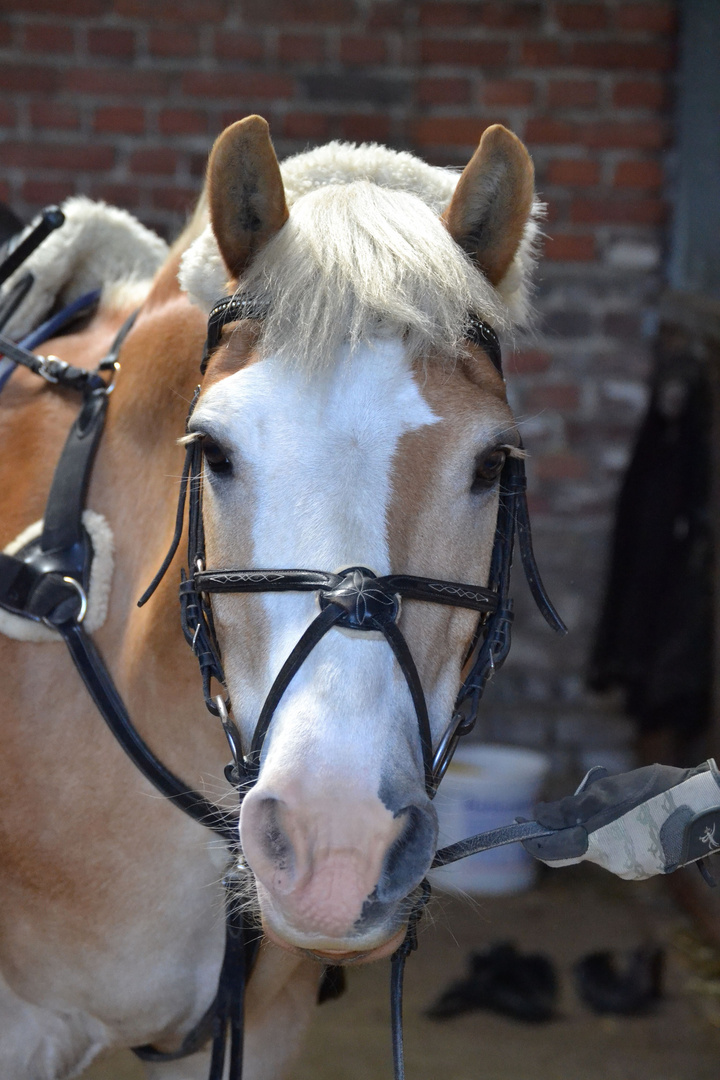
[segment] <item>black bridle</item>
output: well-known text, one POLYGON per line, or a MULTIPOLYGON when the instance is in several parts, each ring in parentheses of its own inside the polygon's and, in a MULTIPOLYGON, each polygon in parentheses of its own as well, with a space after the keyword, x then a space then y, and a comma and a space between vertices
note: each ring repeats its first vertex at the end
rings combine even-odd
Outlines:
MULTIPOLYGON (((242 798, 257 778, 264 741, 277 705, 295 673, 321 638, 334 626, 383 633, 405 677, 417 716, 426 790, 433 796, 460 738, 474 727, 484 687, 508 655, 513 614, 508 585, 516 535, 527 580, 540 611, 553 629, 565 634, 565 627, 545 593, 534 558, 525 493, 523 459, 509 456, 501 473, 497 523, 487 587, 398 574, 377 577, 365 567, 350 567, 338 574, 314 570, 206 569, 202 506, 202 451, 197 439, 187 446, 172 546, 140 604, 151 596, 168 568, 180 542, 188 499, 188 568, 181 575, 180 596, 183 631, 199 662, 207 708, 221 719, 234 758, 225 773, 242 798), (318 594, 320 611, 291 652, 267 695, 246 755, 227 700, 213 693, 213 679, 224 688, 225 680, 210 599, 213 593, 242 593, 269 591, 312 591, 318 594), (446 604, 479 612, 479 620, 462 667, 467 673, 456 698, 454 712, 438 745, 433 749, 424 693, 412 655, 397 622, 401 600, 446 604)), ((98 649, 82 626, 93 546, 80 523, 93 461, 102 432, 121 347, 134 322, 135 313, 120 329, 108 353, 95 372, 82 371, 52 357, 42 358, 0 335, 0 351, 53 384, 82 394, 82 408, 70 431, 53 478, 41 537, 13 556, 0 553, 0 606, 13 614, 48 624, 60 634, 78 671, 103 718, 132 761, 163 795, 201 824, 214 830, 229 846, 236 866, 240 857, 237 816, 210 803, 167 769, 140 737, 98 649)), ((221 1080, 230 1033, 230 1080, 241 1080, 244 988, 256 957, 261 930, 233 902, 238 869, 227 874, 226 943, 216 999, 175 1054, 161 1054, 149 1046, 135 1049, 144 1060, 167 1060, 195 1053, 212 1037, 213 1049, 209 1080, 221 1080)), ((429 885, 423 881, 402 945, 392 957, 391 992, 395 1076, 402 1080, 401 991, 405 958, 416 945, 416 925, 429 894, 429 885)), ((440 866, 497 845, 549 834, 547 830, 533 822, 508 826, 438 850, 432 866, 440 866)), ((211 311, 201 368, 203 372, 226 324, 245 318, 263 318, 264 311, 255 301, 243 295, 221 299, 211 311)), ((470 315, 466 332, 501 373, 500 345, 492 327, 470 315)), ((49 232, 45 218, 33 233, 35 247, 49 232)), ((21 300, 21 289, 3 313, 6 320, 21 300)), ((32 248, 29 237, 22 250, 25 258, 32 248)), ((22 261, 12 254, 12 270, 22 261)), ((0 266, 0 282, 9 263, 0 266)), ((49 332, 59 332, 57 318, 49 332)))
MULTIPOLYGON (((177 510, 175 535, 161 567, 138 604, 143 605, 154 592, 173 559, 182 537, 186 500, 189 504, 187 569, 181 572, 180 597, 183 632, 199 663, 206 707, 221 720, 234 758, 225 775, 238 789, 240 800, 258 779, 263 746, 274 714, 289 683, 320 640, 335 626, 362 632, 381 632, 391 649, 407 683, 417 717, 426 792, 432 799, 460 740, 476 723, 481 697, 490 678, 503 665, 510 647, 513 606, 508 591, 516 535, 525 575, 538 608, 552 629, 563 635, 567 630, 545 591, 534 556, 526 497, 526 481, 523 456, 507 456, 500 478, 498 512, 488 587, 401 574, 378 576, 364 566, 349 567, 339 573, 301 569, 207 569, 202 507, 203 462, 200 441, 188 441, 177 510), (239 594, 260 592, 316 592, 320 609, 281 667, 263 703, 248 752, 243 754, 240 733, 231 717, 230 700, 212 692, 213 680, 226 689, 220 646, 215 631, 211 599, 212 593, 239 594), (420 678, 411 652, 397 622, 402 599, 436 603, 478 611, 478 622, 462 666, 468 670, 457 696, 452 715, 437 747, 433 749, 428 711, 420 678)), ((404 939, 391 962, 391 1009, 395 1080, 404 1079, 401 1018, 403 969, 406 958, 417 945, 416 926, 431 891, 425 880, 418 891, 404 939)), ((262 319, 266 312, 253 298, 241 295, 221 298, 211 310, 201 368, 203 374, 227 324, 244 319, 262 319)), ((436 852, 432 867, 444 865, 484 849, 547 833, 534 822, 514 825, 462 841, 436 852)), ((496 333, 488 324, 471 314, 467 324, 467 338, 482 348, 502 376, 501 351, 496 333)), ((189 423, 201 390, 198 386, 188 416, 189 423)))

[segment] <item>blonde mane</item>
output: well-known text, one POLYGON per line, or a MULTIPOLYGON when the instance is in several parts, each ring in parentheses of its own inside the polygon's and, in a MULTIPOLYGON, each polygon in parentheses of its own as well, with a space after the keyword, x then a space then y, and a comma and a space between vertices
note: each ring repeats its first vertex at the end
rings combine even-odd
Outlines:
MULTIPOLYGON (((290 215, 286 224, 255 258, 239 282, 238 289, 267 305, 260 346, 263 353, 276 355, 310 369, 328 364, 345 341, 354 347, 380 335, 403 334, 412 355, 456 356, 465 338, 467 314, 471 310, 500 330, 509 328, 526 318, 528 282, 539 203, 527 224, 522 245, 503 282, 494 289, 452 239, 438 216, 450 201, 458 175, 429 165, 410 155, 374 145, 331 144, 288 159, 281 168, 290 215)), ((180 282, 193 301, 206 310, 228 290, 227 275, 209 225, 187 251, 181 263, 180 282)))

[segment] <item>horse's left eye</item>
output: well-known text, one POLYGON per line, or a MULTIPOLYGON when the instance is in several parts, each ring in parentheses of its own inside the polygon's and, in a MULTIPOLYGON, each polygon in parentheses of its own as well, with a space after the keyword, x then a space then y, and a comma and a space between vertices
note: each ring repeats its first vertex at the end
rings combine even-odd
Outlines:
POLYGON ((209 469, 216 474, 226 474, 232 471, 232 465, 224 449, 209 436, 205 435, 201 441, 201 446, 205 462, 209 469))
POLYGON ((507 456, 507 450, 498 448, 476 460, 475 469, 471 491, 478 492, 487 490, 498 478, 504 466, 507 456))

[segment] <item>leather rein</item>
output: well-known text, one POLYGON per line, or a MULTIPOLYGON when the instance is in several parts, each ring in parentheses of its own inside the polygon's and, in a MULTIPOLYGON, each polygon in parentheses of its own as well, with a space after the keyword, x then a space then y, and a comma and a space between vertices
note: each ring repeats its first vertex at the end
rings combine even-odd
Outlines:
MULTIPOLYGON (((187 446, 172 546, 140 604, 151 596, 172 561, 182 535, 188 494, 188 568, 181 573, 180 597, 182 629, 200 664, 206 708, 221 719, 233 757, 225 776, 242 797, 257 779, 264 740, 284 690, 313 648, 333 626, 382 633, 403 672, 416 711, 426 790, 432 798, 461 737, 474 727, 484 687, 508 655, 513 614, 509 586, 515 535, 531 592, 546 621, 558 634, 567 632, 542 585, 533 554, 522 458, 507 457, 501 476, 497 524, 487 587, 398 574, 377 577, 365 567, 350 567, 338 574, 314 570, 206 569, 202 508, 202 454, 198 441, 187 446), (316 591, 321 609, 284 663, 264 702, 248 752, 244 753, 228 700, 212 693, 212 680, 225 685, 220 646, 215 633, 210 596, 215 592, 242 593, 268 591, 316 591), (479 620, 462 668, 468 671, 458 693, 452 717, 435 751, 421 682, 409 648, 397 624, 401 599, 445 604, 478 611, 479 620)), ((255 959, 262 930, 232 902, 242 864, 237 815, 215 806, 166 768, 138 734, 105 663, 83 626, 93 546, 81 522, 94 457, 102 432, 123 344, 137 317, 137 311, 121 327, 109 351, 93 373, 51 358, 38 356, 0 334, 0 352, 55 385, 80 393, 82 401, 54 473, 41 536, 14 555, 0 553, 0 606, 10 613, 47 624, 60 634, 87 689, 114 736, 142 774, 180 809, 220 836, 229 847, 234 866, 226 877, 226 943, 216 999, 176 1053, 163 1054, 148 1046, 134 1050, 144 1060, 165 1061, 195 1053, 212 1037, 213 1043, 209 1080, 222 1079, 229 1044, 229 1080, 240 1080, 242 1071, 244 989, 255 959)), ((404 1078, 401 1018, 402 979, 405 958, 416 946, 416 925, 429 895, 429 884, 422 882, 402 945, 391 958, 391 1002, 395 1080, 404 1078)), ((493 830, 437 851, 432 866, 441 866, 481 850, 549 833, 534 821, 493 830)), ((219 300, 210 313, 202 372, 227 323, 263 316, 254 301, 243 295, 219 300)), ((468 338, 482 347, 501 374, 501 354, 496 332, 479 318, 468 317, 468 338)), ((49 231, 45 217, 31 235, 38 244, 49 231)), ((47 337, 59 331, 63 321, 56 316, 47 337)), ((25 258, 33 246, 24 240, 25 258)))

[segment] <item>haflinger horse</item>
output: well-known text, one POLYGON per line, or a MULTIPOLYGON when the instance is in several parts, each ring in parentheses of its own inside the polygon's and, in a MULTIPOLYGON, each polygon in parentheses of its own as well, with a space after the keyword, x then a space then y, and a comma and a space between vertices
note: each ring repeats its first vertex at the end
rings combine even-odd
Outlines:
MULTIPOLYGON (((522 142, 501 126, 490 127, 461 177, 382 147, 332 144, 277 164, 265 121, 250 116, 226 129, 214 146, 198 211, 150 281, 106 290, 90 322, 48 342, 42 350, 83 369, 95 368, 135 305, 141 309, 120 350, 120 366, 90 480, 87 507, 106 523, 115 558, 106 614, 96 618, 92 636, 141 736, 171 772, 218 804, 225 798, 227 746, 221 725, 205 714, 197 668, 179 627, 177 591, 179 556, 142 609, 136 603, 168 551, 176 523, 182 440, 203 457, 202 513, 208 567, 309 568, 331 573, 350 568, 485 584, 489 575, 503 466, 522 451, 500 373, 467 332, 468 313, 503 331, 525 318, 537 213, 532 164, 522 142), (253 299, 217 336, 187 428, 211 305, 238 293, 253 299)), ((7 621, 1 626, 2 670, 0 781, 0 1073, 14 1080, 54 1080, 78 1075, 103 1049, 147 1045, 172 1053, 206 1013, 215 995, 224 946, 223 878, 227 845, 156 792, 112 738, 52 628, 26 641, 7 621)), ((335 625, 304 657, 276 704, 261 750, 257 779, 241 805, 240 837, 246 868, 241 903, 257 903, 264 936, 246 998, 245 1077, 271 1080, 287 1075, 316 1001, 323 966, 388 957, 402 940, 412 897, 434 858, 438 834, 412 692, 384 635, 335 625)), ((319 611, 314 592, 216 593, 211 611, 232 710, 244 746, 250 748, 270 687, 319 611)), ((0 398, 2 545, 11 543, 43 514, 55 462, 78 406, 71 393, 18 368, 0 398)), ((446 731, 477 617, 473 610, 405 600, 398 618, 425 694, 433 748, 446 731)), ((207 1076, 210 1051, 206 1046, 182 1060, 147 1062, 148 1077, 190 1080, 207 1076)))

